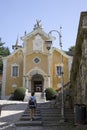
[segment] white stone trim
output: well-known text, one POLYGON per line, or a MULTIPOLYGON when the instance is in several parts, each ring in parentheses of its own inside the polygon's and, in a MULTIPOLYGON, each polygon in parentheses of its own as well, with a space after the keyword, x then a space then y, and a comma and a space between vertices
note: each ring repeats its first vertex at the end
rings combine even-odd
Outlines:
POLYGON ((28 84, 29 82, 28 87, 28 91, 31 92, 31 80, 29 80, 28 84))
POLYGON ((39 33, 40 34, 48 38, 48 34, 46 33, 41 29, 37 29, 29 33, 25 36, 21 37, 21 41, 22 39, 23 41, 29 39, 30 37, 35 35, 39 33))
POLYGON ((8 59, 12 57, 18 52, 23 52, 24 48, 20 48, 16 50, 9 55, 5 57, 2 58, 4 59, 8 59))
POLYGON ((60 78, 61 78, 62 75, 60 74, 59 76, 57 72, 57 67, 61 67, 61 71, 65 71, 63 69, 64 64, 63 66, 63 63, 57 63, 59 64, 55 64, 55 72, 57 77, 60 78))
POLYGON ((26 55, 27 56, 28 55, 35 54, 33 53, 38 54, 39 53, 47 56, 50 54, 44 51, 43 52, 39 51, 29 51, 26 55))
POLYGON ((70 81, 70 74, 72 65, 73 57, 72 57, 68 59, 68 66, 69 72, 68 70, 69 73, 69 77, 68 78, 70 81))
POLYGON ((34 64, 39 64, 41 61, 41 57, 40 59, 37 55, 34 59, 33 57, 33 60, 32 60, 34 64), (39 62, 35 62, 36 57, 38 60, 39 58, 39 62))
MULTIPOLYGON (((27 87, 29 92, 31 92, 31 80, 32 76, 36 74, 38 71, 38 74, 41 74, 43 78, 45 83, 46 83, 45 79, 45 75, 46 76, 48 75, 41 69, 37 67, 36 67, 32 69, 26 74, 28 77, 27 87)), ((43 86, 43 88, 44 90, 46 86, 43 86)), ((43 83, 43 85, 44 85, 44 84, 43 83)), ((47 84, 47 86, 48 86, 48 85, 47 84)))
POLYGON ((14 88, 17 88, 17 84, 12 84, 13 89, 14 88))
POLYGON ((5 99, 5 93, 6 81, 6 73, 7 63, 7 59, 4 59, 3 62, 3 71, 2 84, 2 88, 1 95, 1 99, 5 99))
POLYGON ((25 40, 23 53, 24 54, 23 57, 23 85, 25 88, 26 84, 25 79, 26 73, 25 75, 26 71, 26 42, 25 40))
POLYGON ((53 47, 52 50, 52 54, 55 50, 58 51, 60 54, 61 55, 67 58, 71 58, 72 56, 67 55, 65 52, 57 48, 53 47))
POLYGON ((50 61, 52 60, 50 60, 51 56, 49 52, 48 59, 48 87, 51 87, 51 82, 50 84, 51 80, 50 81, 51 74, 51 65, 50 61))
POLYGON ((29 71, 26 75, 30 75, 28 76, 36 74, 38 71, 38 74, 40 74, 44 76, 45 75, 47 75, 43 70, 38 67, 35 67, 29 71))

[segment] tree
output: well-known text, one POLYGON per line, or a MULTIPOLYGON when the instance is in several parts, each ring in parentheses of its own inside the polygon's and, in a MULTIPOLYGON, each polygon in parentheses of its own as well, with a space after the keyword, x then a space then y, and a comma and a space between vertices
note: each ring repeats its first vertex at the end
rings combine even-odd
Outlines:
POLYGON ((10 54, 9 48, 8 47, 4 47, 4 44, 6 43, 1 42, 1 37, 0 40, 0 56, 3 57, 1 56, 6 56, 10 54))
POLYGON ((71 56, 74 56, 75 52, 75 46, 71 46, 68 51, 65 51, 65 53, 71 56))
POLYGON ((9 48, 8 47, 4 47, 5 42, 4 44, 1 40, 1 37, 0 39, 0 73, 2 73, 3 66, 2 57, 4 57, 10 54, 9 48))
POLYGON ((75 46, 71 46, 69 49, 70 52, 74 52, 75 50, 75 46))

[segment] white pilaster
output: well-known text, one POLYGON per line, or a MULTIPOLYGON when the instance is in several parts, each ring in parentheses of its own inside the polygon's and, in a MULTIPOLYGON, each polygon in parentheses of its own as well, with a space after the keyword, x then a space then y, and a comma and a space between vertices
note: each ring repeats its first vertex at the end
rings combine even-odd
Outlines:
POLYGON ((48 87, 50 87, 50 76, 48 76, 48 87))
POLYGON ((29 83, 28 87, 28 91, 31 92, 31 80, 29 80, 28 83, 29 83))
POLYGON ((24 57, 23 62, 23 86, 26 87, 26 82, 25 78, 26 74, 26 42, 25 40, 25 44, 23 52, 24 56, 23 59, 24 57))
POLYGON ((69 75, 68 79, 70 80, 70 75, 72 64, 73 57, 70 57, 68 60, 68 70, 69 68, 68 75, 69 75))
POLYGON ((26 81, 26 87, 28 90, 29 86, 29 80, 27 76, 26 81))
POLYGON ((44 80, 43 91, 47 88, 47 77, 44 77, 44 80))
POLYGON ((50 81, 51 83, 50 78, 51 74, 50 70, 51 72, 50 68, 51 66, 49 65, 51 65, 50 61, 50 57, 51 55, 49 51, 48 60, 48 87, 50 87, 50 81))
POLYGON ((7 63, 7 59, 4 59, 3 62, 3 71, 2 84, 1 97, 1 99, 5 99, 5 95, 6 97, 5 93, 6 81, 6 71, 7 63))

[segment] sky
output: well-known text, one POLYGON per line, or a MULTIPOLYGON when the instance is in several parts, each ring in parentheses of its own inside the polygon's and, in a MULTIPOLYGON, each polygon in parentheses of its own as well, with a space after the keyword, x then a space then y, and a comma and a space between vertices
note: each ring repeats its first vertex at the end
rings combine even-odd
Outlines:
MULTIPOLYGON (((33 28, 36 23, 36 19, 41 20, 41 23, 44 30, 47 33, 52 30, 56 30, 58 31, 60 30, 60 26, 62 26, 62 44, 63 48, 62 49, 67 51, 70 47, 75 45, 77 34, 80 17, 80 13, 87 10, 87 0, 0 0, 0 37, 2 38, 2 42, 5 42, 5 47, 9 47, 9 48, 12 53, 12 45, 15 45, 17 37, 19 37, 19 40, 20 44, 22 44, 22 42, 20 39, 24 34, 25 30, 28 34, 29 33, 33 31, 33 28)), ((56 37, 54 44, 55 47, 59 48, 59 37, 57 33, 53 31, 52 35, 56 37)))

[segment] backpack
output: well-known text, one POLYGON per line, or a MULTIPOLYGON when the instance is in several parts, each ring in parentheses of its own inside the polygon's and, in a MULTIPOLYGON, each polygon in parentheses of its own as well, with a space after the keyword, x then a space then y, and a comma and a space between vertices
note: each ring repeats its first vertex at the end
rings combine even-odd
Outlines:
POLYGON ((35 99, 34 99, 31 97, 29 101, 29 106, 35 106, 35 99))

